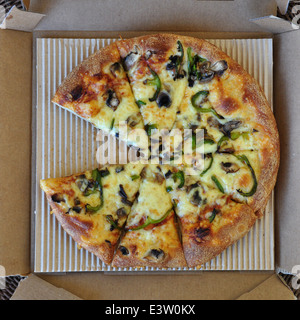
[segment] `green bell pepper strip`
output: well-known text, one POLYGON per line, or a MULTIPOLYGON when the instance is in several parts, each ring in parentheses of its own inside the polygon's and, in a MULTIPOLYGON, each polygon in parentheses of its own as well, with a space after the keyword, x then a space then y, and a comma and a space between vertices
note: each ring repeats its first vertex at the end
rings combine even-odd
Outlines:
POLYGON ((177 76, 179 69, 179 68, 183 61, 184 56, 184 52, 183 47, 180 41, 177 41, 178 46, 178 50, 181 54, 179 58, 176 63, 176 76, 177 76))
POLYGON ((151 136, 151 130, 155 129, 159 129, 158 128, 156 124, 148 124, 150 125, 146 125, 145 128, 146 131, 148 136, 151 136))
POLYGON ((221 137, 217 144, 217 150, 219 150, 221 146, 224 141, 228 141, 229 139, 229 137, 228 136, 224 136, 222 137, 221 137))
POLYGON ((196 93, 196 94, 192 96, 191 101, 192 104, 195 109, 201 113, 211 113, 216 117, 219 119, 224 119, 223 116, 219 115, 213 108, 203 108, 197 105, 197 101, 200 96, 204 96, 202 97, 205 98, 208 96, 209 92, 210 91, 203 90, 196 93))
POLYGON ((132 177, 131 175, 131 180, 133 181, 139 178, 141 176, 137 175, 133 175, 132 177))
POLYGON ((149 98, 149 101, 156 101, 156 100, 161 89, 161 82, 159 77, 155 71, 153 70, 148 66, 153 77, 153 79, 148 79, 145 81, 145 85, 146 84, 152 85, 156 87, 156 90, 153 96, 154 97, 149 98))
POLYGON ((255 194, 255 191, 256 193, 258 183, 257 180, 254 170, 251 165, 248 159, 245 155, 235 155, 236 158, 242 162, 247 165, 250 171, 254 182, 253 185, 252 189, 248 192, 243 192, 242 190, 238 189, 237 190, 238 193, 245 197, 249 197, 255 194))
POLYGON ((113 118, 110 126, 110 130, 112 130, 114 126, 115 120, 115 118, 113 118))
POLYGON ((174 173, 172 177, 175 182, 176 182, 178 178, 180 181, 180 185, 179 183, 178 188, 182 188, 184 186, 185 180, 184 173, 183 171, 179 171, 175 173, 174 173))
POLYGON ((223 193, 225 193, 224 189, 222 185, 215 175, 214 174, 211 178, 216 185, 220 192, 221 191, 223 193))
POLYGON ((191 50, 190 46, 187 50, 188 62, 188 74, 191 74, 193 68, 194 62, 194 60, 192 56, 191 50))
POLYGON ((209 171, 212 166, 214 160, 212 155, 211 154, 211 159, 209 165, 200 175, 202 177, 209 171))
MULTIPOLYGON (((202 143, 212 145, 216 142, 214 140, 210 139, 203 139, 205 140, 201 140, 199 144, 200 146, 202 143)), ((196 142, 196 136, 194 133, 192 136, 192 150, 195 150, 197 145, 196 142)))
POLYGON ((91 194, 97 192, 95 191, 99 191, 100 195, 100 203, 99 205, 94 207, 89 204, 86 205, 86 209, 89 213, 90 212, 94 213, 98 211, 102 208, 104 204, 104 200, 102 182, 102 178, 108 175, 109 173, 109 171, 101 171, 97 169, 96 169, 92 171, 92 177, 95 182, 95 184, 93 192, 91 194), (98 190, 96 189, 97 187, 98 189, 98 190))
POLYGON ((136 103, 140 109, 142 105, 146 105, 146 103, 145 102, 141 100, 137 100, 136 103))
POLYGON ((106 219, 114 228, 118 230, 122 230, 112 218, 112 217, 108 215, 107 214, 106 219))
POLYGON ((166 189, 166 190, 168 193, 174 190, 173 189, 171 186, 170 187, 169 185, 166 189))
POLYGON ((215 208, 214 208, 211 215, 208 220, 209 220, 209 221, 211 224, 214 220, 218 212, 215 208))
POLYGON ((146 222, 142 225, 135 228, 130 228, 129 231, 133 231, 143 229, 147 227, 148 225, 153 224, 157 224, 165 220, 168 216, 173 210, 173 206, 171 209, 166 212, 167 213, 163 215, 160 219, 156 220, 154 220, 149 217, 147 217, 146 222))
POLYGON ((242 136, 243 138, 247 138, 248 140, 250 132, 231 132, 230 136, 231 140, 236 140, 240 137, 242 136))

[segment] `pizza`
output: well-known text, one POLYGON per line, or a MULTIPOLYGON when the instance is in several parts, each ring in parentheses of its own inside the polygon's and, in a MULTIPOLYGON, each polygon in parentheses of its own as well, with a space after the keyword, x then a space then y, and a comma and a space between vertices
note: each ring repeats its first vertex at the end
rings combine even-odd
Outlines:
POLYGON ((166 183, 160 166, 152 164, 144 166, 141 175, 141 181, 138 195, 132 207, 124 229, 125 233, 121 240, 115 256, 112 262, 112 266, 117 267, 148 267, 165 268, 184 267, 186 264, 178 233, 178 228, 176 220, 172 201, 167 192, 166 187, 166 183))
POLYGON ((63 178, 50 178, 42 180, 40 184, 55 215, 67 233, 82 247, 93 253, 105 263, 117 268, 199 268, 247 234, 257 220, 261 218, 275 184, 279 165, 279 136, 274 116, 265 96, 258 83, 240 65, 219 49, 205 40, 173 34, 155 34, 125 40, 121 39, 98 51, 84 61, 69 74, 59 87, 52 101, 92 123, 96 128, 113 135, 144 156, 142 160, 120 165, 107 165, 63 178), (127 136, 121 135, 124 128, 127 136))
POLYGON ((84 248, 93 253, 105 263, 110 264, 123 227, 139 188, 140 173, 143 167, 139 164, 134 165, 130 163, 126 165, 118 165, 94 169, 94 170, 81 173, 62 178, 52 178, 40 181, 40 185, 45 194, 55 216, 67 233, 70 234, 80 247, 84 248))

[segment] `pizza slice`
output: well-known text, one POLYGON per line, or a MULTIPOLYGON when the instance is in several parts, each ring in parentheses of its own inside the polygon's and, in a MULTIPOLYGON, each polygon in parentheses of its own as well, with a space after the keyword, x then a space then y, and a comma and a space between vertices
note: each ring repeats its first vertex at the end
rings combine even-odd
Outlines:
POLYGON ((231 195, 222 193, 218 188, 211 187, 200 181, 199 176, 184 175, 184 171, 178 171, 178 169, 172 166, 165 166, 163 170, 166 180, 166 189, 170 194, 175 207, 176 213, 180 220, 180 227, 184 252, 187 263, 190 268, 199 267, 214 258, 229 246, 244 236, 250 229, 258 218, 252 209, 247 204, 239 203, 232 199, 231 195))
POLYGON ((252 77, 236 62, 215 46, 204 40, 195 41, 191 38, 186 37, 182 43, 187 53, 188 65, 188 83, 183 100, 179 108, 174 127, 182 130, 189 128, 193 130, 202 129, 206 138, 205 153, 211 153, 221 149, 232 149, 236 151, 256 149, 264 149, 273 144, 274 150, 279 149, 279 138, 273 113, 263 92, 256 80, 252 77))
POLYGON ((77 242, 79 246, 89 251, 97 256, 106 264, 110 264, 123 227, 139 188, 140 176, 143 166, 139 164, 122 165, 109 166, 62 178, 53 178, 41 180, 40 185, 45 194, 53 212, 65 231, 77 242))
POLYGON ((274 172, 274 167, 266 159, 265 155, 269 155, 269 151, 259 150, 260 151, 255 150, 253 151, 241 151, 233 153, 215 153, 205 158, 205 169, 200 175, 200 180, 209 186, 216 188, 225 195, 231 195, 234 200, 242 203, 246 203, 255 211, 265 207, 269 198, 269 194, 270 184, 273 179, 271 176, 274 172))
POLYGON ((117 267, 145 267, 166 268, 185 267, 186 263, 178 233, 177 224, 171 199, 166 190, 165 180, 160 167, 155 165, 147 165, 142 172, 142 180, 140 185, 139 194, 128 217, 125 228, 125 234, 122 238, 115 256, 112 262, 112 266, 117 267))
POLYGON ((128 141, 129 145, 144 149, 144 143, 147 143, 147 137, 144 131, 144 126, 142 116, 133 95, 125 72, 122 65, 120 56, 116 44, 112 44, 101 49, 89 57, 76 67, 72 71, 61 84, 52 100, 53 103, 65 108, 93 124, 97 128, 109 133, 113 133, 118 138, 121 133, 123 139, 128 141))
POLYGON ((151 128, 165 129, 171 130, 175 121, 177 111, 183 97, 187 82, 187 59, 179 36, 164 34, 147 36, 118 41, 117 44, 123 63, 125 69, 128 75, 133 92, 143 118, 146 130, 150 133, 151 128))

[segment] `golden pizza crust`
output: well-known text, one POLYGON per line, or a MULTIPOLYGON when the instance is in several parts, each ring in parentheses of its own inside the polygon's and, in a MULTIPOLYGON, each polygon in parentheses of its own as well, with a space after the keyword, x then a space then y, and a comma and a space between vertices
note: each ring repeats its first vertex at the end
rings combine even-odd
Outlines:
POLYGON ((228 247, 246 235, 252 227, 257 219, 257 217, 254 212, 248 205, 236 204, 234 211, 234 219, 229 223, 224 225, 215 231, 210 232, 205 229, 199 230, 199 223, 189 223, 187 219, 182 219, 181 223, 182 227, 182 236, 184 252, 187 263, 190 268, 199 267, 208 262, 222 252, 228 247), (200 234, 200 238, 196 236, 200 234))

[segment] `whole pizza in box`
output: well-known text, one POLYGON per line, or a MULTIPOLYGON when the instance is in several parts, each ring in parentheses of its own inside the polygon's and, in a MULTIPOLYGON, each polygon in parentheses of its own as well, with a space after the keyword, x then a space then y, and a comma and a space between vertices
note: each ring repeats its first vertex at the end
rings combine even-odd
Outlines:
POLYGON ((279 137, 274 116, 262 90, 256 81, 236 62, 219 49, 205 40, 170 34, 157 34, 124 40, 119 40, 98 51, 74 69, 61 84, 52 101, 90 122, 97 128, 114 135, 143 156, 139 160, 120 165, 106 165, 67 177, 42 180, 40 184, 54 213, 66 232, 82 247, 93 253, 105 263, 116 267, 197 268, 215 257, 246 234, 262 215, 275 184, 279 165, 279 137))

